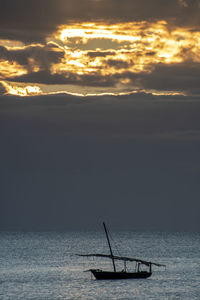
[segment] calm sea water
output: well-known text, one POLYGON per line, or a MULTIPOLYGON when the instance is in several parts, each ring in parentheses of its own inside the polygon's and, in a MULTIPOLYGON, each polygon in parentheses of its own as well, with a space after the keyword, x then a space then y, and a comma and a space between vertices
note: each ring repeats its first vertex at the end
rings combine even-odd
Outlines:
MULTIPOLYGON (((59 299, 157 299, 174 299, 187 300, 200 299, 200 234, 196 233, 176 233, 170 234, 166 233, 116 232, 112 234, 114 240, 121 254, 166 264, 167 268, 154 268, 152 278, 136 280, 136 279, 113 281, 98 281, 91 277, 90 272, 82 272, 90 268, 100 268, 111 269, 112 265, 110 261, 97 258, 89 258, 78 257, 73 254, 78 253, 108 253, 108 249, 103 232, 71 232, 61 233, 49 232, 47 233, 0 233, 0 299, 4 300, 29 299, 50 299, 54 300, 59 299)), ((124 268, 120 264, 118 268, 124 268)))

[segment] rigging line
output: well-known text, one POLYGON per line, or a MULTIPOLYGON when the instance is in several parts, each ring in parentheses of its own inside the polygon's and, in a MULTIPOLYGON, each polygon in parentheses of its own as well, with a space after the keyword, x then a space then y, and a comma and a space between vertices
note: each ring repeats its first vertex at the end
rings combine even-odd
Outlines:
POLYGON ((118 255, 122 257, 121 253, 120 252, 114 239, 113 239, 111 234, 109 230, 107 228, 107 230, 112 241, 117 251, 118 255))
MULTIPOLYGON (((110 237, 110 238, 112 241, 112 242, 114 245, 116 249, 119 256, 122 257, 122 256, 116 243, 114 239, 113 239, 111 234, 109 230, 108 229, 108 233, 110 237)), ((124 262, 124 270, 129 271, 129 270, 125 261, 124 262)), ((122 244, 121 242, 120 244, 122 244)))

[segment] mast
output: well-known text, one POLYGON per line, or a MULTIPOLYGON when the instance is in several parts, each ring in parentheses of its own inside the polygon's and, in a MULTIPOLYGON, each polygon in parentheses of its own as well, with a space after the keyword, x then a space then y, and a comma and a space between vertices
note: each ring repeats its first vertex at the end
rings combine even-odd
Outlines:
POLYGON ((111 255, 112 262, 113 264, 114 272, 116 272, 115 262, 114 259, 112 250, 109 238, 106 226, 104 222, 103 223, 104 228, 106 235, 106 236, 108 243, 111 255))

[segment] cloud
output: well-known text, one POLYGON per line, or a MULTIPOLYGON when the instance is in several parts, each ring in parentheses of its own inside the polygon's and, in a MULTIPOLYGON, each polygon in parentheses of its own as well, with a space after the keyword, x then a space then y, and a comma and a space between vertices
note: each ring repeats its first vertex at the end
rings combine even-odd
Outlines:
POLYGON ((151 1, 147 0, 103 0, 99 1, 89 0, 42 0, 31 0, 27 1, 23 0, 2 0, 0 14, 0 38, 5 39, 20 40, 26 43, 35 42, 44 42, 47 36, 51 35, 60 25, 72 22, 95 21, 102 21, 109 23, 133 21, 145 21, 165 20, 170 23, 180 26, 193 26, 199 28, 200 22, 199 18, 200 8, 198 0, 184 1, 187 5, 180 5, 181 1, 170 0, 166 1, 154 0, 151 1))
POLYGON ((43 70, 36 72, 31 72, 27 74, 6 79, 11 82, 30 83, 45 84, 52 85, 54 84, 67 85, 95 87, 115 87, 119 84, 124 82, 128 88, 150 91, 161 92, 178 92, 184 94, 193 94, 199 95, 200 93, 199 83, 200 71, 200 63, 196 63, 191 61, 187 61, 183 63, 168 64, 157 64, 152 67, 152 71, 148 72, 134 72, 126 71, 127 63, 122 61, 108 60, 108 65, 115 68, 117 70, 124 68, 124 70, 119 73, 109 74, 111 75, 105 75, 98 72, 91 74, 86 74, 80 75, 70 72, 64 71, 59 73, 51 74, 49 70, 43 70))
POLYGON ((1 81, 0 83, 0 96, 5 94, 7 91, 3 83, 1 81))
POLYGON ((198 82, 200 57, 199 52, 199 40, 200 36, 199 19, 196 17, 200 11, 199 0, 183 1, 174 0, 164 1, 161 6, 160 0, 124 0, 97 1, 91 0, 76 0, 72 1, 66 0, 20 1, 3 0, 0 15, 0 38, 5 38, 5 41, 1 40, 0 53, 0 79, 5 81, 18 82, 22 84, 31 83, 50 85, 68 85, 79 88, 79 92, 82 87, 102 87, 101 92, 107 91, 112 88, 119 91, 128 91, 132 90, 181 92, 199 94, 198 82), (20 44, 19 40, 25 43, 20 44))
MULTIPOLYGON (((22 66, 29 72, 33 71, 35 69, 41 69, 39 70, 49 69, 53 63, 59 63, 60 61, 64 56, 64 52, 59 49, 59 48, 52 44, 49 44, 44 46, 42 45, 32 45, 25 47, 24 47, 17 49, 7 49, 6 47, 0 46, 0 60, 3 61, 16 62, 20 65, 22 66)), ((1 72, 1 67, 0 70, 1 72)))
POLYGON ((78 217, 77 227, 81 228, 90 214, 93 223, 105 217, 105 211, 112 222, 120 220, 122 227, 130 221, 130 228, 141 228, 141 217, 132 218, 132 210, 143 211, 147 220, 142 224, 146 230, 155 224, 157 229, 199 229, 199 183, 200 165, 199 161, 200 143, 200 92, 198 79, 200 75, 199 37, 200 31, 200 0, 194 0, 36 0, 1 0, 0 17, 0 133, 1 140, 0 155, 0 177, 2 184, 0 197, 3 201, 3 207, 0 211, 0 220, 3 230, 12 229, 41 230, 74 228, 74 216, 78 217), (73 85, 75 93, 85 91, 88 85, 92 90, 117 91, 119 95, 83 96, 74 96, 67 93, 42 95, 42 88, 48 89, 52 85, 73 85), (186 95, 156 95, 146 91, 157 93, 172 92, 180 92, 186 95), (143 90, 139 93, 120 94, 121 91, 143 90), (85 27, 88 34, 80 36, 78 29, 85 27), (6 95, 9 90, 11 94, 28 95, 24 99, 16 95, 6 95), (66 31, 63 40, 60 36, 62 29, 66 31), (73 26, 71 41, 68 35, 73 26), (166 215, 172 216, 170 222, 166 215))
POLYGON ((179 4, 184 7, 188 7, 188 2, 184 0, 178 0, 179 4))
POLYGON ((20 86, 8 84, 7 82, 3 81, 1 82, 3 89, 3 94, 17 95, 20 96, 30 96, 42 94, 42 89, 41 91, 40 87, 31 85, 20 86))
POLYGON ((188 97, 180 96, 155 96, 143 93, 115 96, 106 95, 95 97, 81 97, 64 94, 59 94, 22 98, 14 96, 0 96, 0 135, 1 139, 0 156, 0 175, 2 186, 0 190, 3 207, 0 211, 1 216, 0 221, 2 230, 49 230, 74 228, 74 217, 78 220, 75 228, 81 229, 90 215, 94 224, 105 217, 105 211, 108 219, 123 227, 146 229, 153 228, 157 230, 199 230, 199 184, 200 164, 199 160, 200 144, 200 98, 192 96, 188 97), (143 212, 147 217, 141 226, 141 216, 135 219, 131 213, 136 209, 143 212), (166 216, 166 211, 171 215, 170 220, 166 216))
POLYGON ((42 70, 42 71, 35 72, 31 72, 27 74, 10 78, 5 79, 14 82, 28 83, 47 84, 58 84, 62 85, 67 84, 71 84, 79 86, 97 86, 104 87, 113 86, 116 82, 115 78, 112 78, 112 76, 101 76, 100 74, 92 75, 78 75, 74 73, 68 72, 63 72, 56 74, 51 74, 50 71, 46 70, 42 70))
MULTIPOLYGON (((176 141, 185 140, 199 140, 200 124, 199 116, 200 108, 200 98, 193 96, 156 96, 151 94, 139 93, 135 93, 127 95, 117 95, 87 96, 83 97, 64 94, 41 95, 32 97, 28 96, 25 101, 16 96, 1 96, 0 101, 0 116, 4 116, 13 122, 17 119, 29 122, 32 118, 36 119, 40 116, 43 120, 41 126, 41 130, 34 124, 35 131, 39 134, 48 134, 52 132, 58 136, 67 134, 74 138, 80 138, 87 137, 118 140, 131 139, 140 141, 145 140, 153 141, 157 140, 161 141, 166 140, 176 141), (9 118, 10 111, 12 113, 9 118)), ((28 128, 24 127, 23 132, 28 133, 28 128)))
POLYGON ((70 84, 74 83, 75 84, 79 84, 77 76, 75 74, 68 72, 70 73, 65 72, 64 74, 51 74, 49 70, 40 70, 42 71, 35 72, 31 72, 27 74, 20 76, 13 77, 11 78, 7 78, 7 80, 15 82, 27 83, 54 84, 70 84))
POLYGON ((147 89, 151 89, 163 91, 180 91, 184 93, 191 94, 200 94, 199 77, 200 79, 200 63, 195 62, 191 61, 187 61, 183 63, 168 64, 170 65, 165 64, 161 64, 155 65, 153 71, 149 74, 141 73, 143 74, 138 74, 137 82, 141 85, 142 88, 147 89))
POLYGON ((106 65, 111 66, 109 67, 113 67, 117 69, 125 69, 129 67, 127 66, 131 65, 127 62, 123 60, 117 59, 110 59, 106 61, 106 65))
POLYGON ((114 51, 89 51, 88 50, 87 55, 92 58, 99 57, 114 56, 116 55, 116 52, 114 51))

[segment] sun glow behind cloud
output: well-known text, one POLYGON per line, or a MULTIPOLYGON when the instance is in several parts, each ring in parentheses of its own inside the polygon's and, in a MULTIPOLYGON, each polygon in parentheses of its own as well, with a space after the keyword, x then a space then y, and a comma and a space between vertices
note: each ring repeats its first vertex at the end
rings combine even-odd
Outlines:
MULTIPOLYGON (((188 28, 189 29, 175 28, 168 28, 168 24, 164 21, 160 21, 155 23, 142 22, 126 23, 111 25, 107 24, 107 25, 95 23, 91 24, 90 23, 74 24, 67 26, 62 25, 55 37, 62 42, 66 50, 66 63, 72 65, 74 60, 74 66, 82 67, 86 72, 90 71, 94 71, 95 66, 99 67, 100 66, 107 70, 106 65, 107 58, 111 55, 113 59, 128 62, 131 70, 138 71, 149 69, 148 66, 154 63, 176 63, 192 57, 196 61, 200 61, 200 55, 199 51, 200 43, 200 32, 194 32, 188 28), (92 40, 99 46, 95 49, 90 49, 92 40), (90 61, 87 55, 89 50, 93 51, 94 56, 90 56, 90 61), (110 55, 104 55, 105 49, 110 51, 110 55), (96 51, 101 51, 101 55, 95 55, 96 51), (114 42, 116 43, 115 47, 111 44, 114 42), (108 45, 106 49, 104 44, 108 45), (76 61, 71 57, 76 58, 76 61), (89 71, 88 66, 91 67, 89 71), (84 50, 80 48, 85 48, 84 50)), ((112 68, 110 68, 110 72, 112 73, 112 68)))
POLYGON ((0 72, 1 76, 7 77, 20 76, 26 74, 27 74, 27 72, 24 68, 24 67, 19 64, 18 63, 13 61, 11 62, 7 60, 5 60, 0 62, 0 72))
MULTIPOLYGON (((63 79, 61 84, 76 85, 79 93, 83 85, 97 87, 102 85, 101 93, 108 92, 107 87, 110 84, 114 92, 114 87, 119 86, 119 91, 138 90, 138 81, 132 79, 136 75, 145 74, 150 75, 158 64, 167 65, 180 64, 186 61, 200 62, 200 32, 187 28, 171 27, 164 19, 156 22, 149 22, 145 21, 110 24, 102 23, 75 23, 60 26, 53 36, 49 36, 46 41, 48 46, 40 45, 31 46, 41 50, 45 50, 48 58, 51 61, 47 63, 42 62, 48 59, 44 56, 38 60, 39 56, 35 54, 31 57, 31 50, 29 54, 27 66, 20 65, 19 61, 12 59, 12 61, 1 58, 0 71, 0 79, 6 81, 5 77, 10 80, 15 77, 29 74, 31 65, 31 72, 35 74, 48 68, 48 73, 52 76, 61 76, 63 79), (53 53, 57 53, 58 59, 52 59, 53 53), (109 78, 112 83, 106 82, 105 78, 109 78)), ((24 46, 14 43, 13 49, 22 49, 26 50, 28 46, 24 46)), ((21 94, 28 94, 31 89, 27 89, 27 84, 24 84, 24 90, 21 94)), ((4 46, 9 50, 12 48, 8 40, 4 46)), ((40 93, 41 91, 34 87, 32 93, 40 93)), ((36 83, 40 84, 39 80, 34 79, 36 83)), ((168 93, 179 93, 173 90, 168 93)), ((140 90, 146 90, 140 85, 140 90)), ((162 93, 159 89, 156 93, 162 93)), ((163 95, 167 92, 163 90, 163 95)))
POLYGON ((0 81, 0 82, 4 87, 7 93, 12 95, 25 96, 33 96, 37 95, 42 94, 40 87, 36 86, 26 86, 20 87, 22 86, 11 85, 3 81, 0 81))

